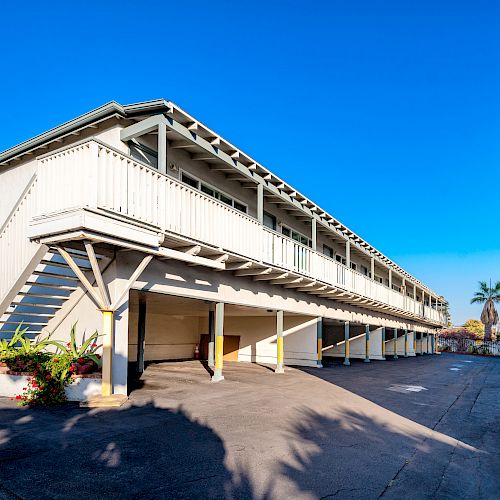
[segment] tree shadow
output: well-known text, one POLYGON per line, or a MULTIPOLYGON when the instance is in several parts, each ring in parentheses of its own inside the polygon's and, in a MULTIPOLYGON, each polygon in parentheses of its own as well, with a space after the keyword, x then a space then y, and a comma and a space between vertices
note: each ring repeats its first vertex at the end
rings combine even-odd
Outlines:
POLYGON ((88 498, 253 498, 251 483, 240 471, 235 475, 224 466, 226 450, 222 439, 209 427, 192 418, 181 408, 175 411, 158 407, 150 402, 141 406, 133 405, 115 409, 84 409, 71 405, 55 408, 0 408, 0 498, 67 498, 75 495, 88 498))

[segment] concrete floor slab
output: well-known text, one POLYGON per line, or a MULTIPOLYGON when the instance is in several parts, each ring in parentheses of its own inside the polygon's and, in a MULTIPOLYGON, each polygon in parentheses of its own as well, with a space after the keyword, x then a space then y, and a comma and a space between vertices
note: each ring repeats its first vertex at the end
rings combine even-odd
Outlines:
POLYGON ((498 417, 500 405, 500 359, 444 354, 366 364, 354 361, 350 367, 333 364, 321 369, 287 367, 285 375, 275 375, 270 367, 240 363, 225 363, 225 381, 213 385, 205 368, 197 361, 151 364, 132 392, 128 403, 121 408, 91 409, 68 406, 54 409, 20 409, 11 400, 0 400, 0 498, 67 498, 76 495, 91 498, 380 498, 498 498, 500 494, 498 417), (459 362, 463 367, 457 372, 448 370, 459 362))

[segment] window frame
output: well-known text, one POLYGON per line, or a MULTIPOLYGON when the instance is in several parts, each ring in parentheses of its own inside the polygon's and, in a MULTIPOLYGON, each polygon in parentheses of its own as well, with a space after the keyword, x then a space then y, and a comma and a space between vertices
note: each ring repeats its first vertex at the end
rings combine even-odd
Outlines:
POLYGON ((192 174, 184 169, 179 169, 179 180, 184 184, 211 198, 216 200, 225 205, 237 211, 246 215, 249 215, 248 210, 248 205, 239 199, 221 190, 208 182, 205 181, 192 174), (222 200, 221 198, 203 191, 202 186, 209 190, 212 190, 215 194, 219 194, 219 196, 223 196, 232 201, 231 205, 222 200), (199 186, 195 187, 190 184, 182 180, 183 175, 186 176, 196 182, 199 186), (240 208, 235 207, 235 202, 245 208, 245 211, 238 209, 240 208))

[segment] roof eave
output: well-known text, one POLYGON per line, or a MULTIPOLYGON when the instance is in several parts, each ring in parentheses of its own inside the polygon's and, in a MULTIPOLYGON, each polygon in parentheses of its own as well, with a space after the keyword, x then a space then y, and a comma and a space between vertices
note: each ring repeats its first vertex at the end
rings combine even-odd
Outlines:
POLYGON ((114 101, 111 101, 98 108, 95 109, 39 135, 6 150, 0 154, 0 165, 9 161, 15 158, 59 137, 90 124, 107 116, 115 114, 126 116, 125 107, 114 101))

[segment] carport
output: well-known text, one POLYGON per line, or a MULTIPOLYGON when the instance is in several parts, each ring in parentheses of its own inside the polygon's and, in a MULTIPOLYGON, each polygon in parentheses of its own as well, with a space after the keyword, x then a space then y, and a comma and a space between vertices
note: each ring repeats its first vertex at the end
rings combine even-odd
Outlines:
POLYGON ((275 371, 282 374, 285 364, 304 366, 318 366, 318 333, 321 322, 318 318, 286 312, 211 301, 150 292, 130 291, 129 331, 129 369, 141 373, 144 369, 145 363, 175 360, 189 360, 195 358, 195 352, 199 352, 200 359, 205 359, 213 372, 212 381, 223 380, 222 370, 224 361, 252 362, 275 366, 275 371))

